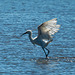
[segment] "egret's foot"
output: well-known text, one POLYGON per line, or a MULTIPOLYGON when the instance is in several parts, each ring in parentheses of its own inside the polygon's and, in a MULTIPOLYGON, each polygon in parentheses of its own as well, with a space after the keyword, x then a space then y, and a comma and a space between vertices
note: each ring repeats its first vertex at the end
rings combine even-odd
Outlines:
POLYGON ((47 57, 46 55, 46 59, 49 59, 48 55, 47 57))
POLYGON ((48 54, 47 53, 46 58, 48 58, 48 54))
POLYGON ((49 57, 46 58, 49 59, 49 57))

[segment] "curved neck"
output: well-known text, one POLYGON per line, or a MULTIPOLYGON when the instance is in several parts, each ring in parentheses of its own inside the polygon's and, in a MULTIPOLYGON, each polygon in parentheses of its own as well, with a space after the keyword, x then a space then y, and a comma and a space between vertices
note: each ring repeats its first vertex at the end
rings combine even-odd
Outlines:
POLYGON ((33 43, 32 32, 29 33, 29 38, 32 43, 33 43))

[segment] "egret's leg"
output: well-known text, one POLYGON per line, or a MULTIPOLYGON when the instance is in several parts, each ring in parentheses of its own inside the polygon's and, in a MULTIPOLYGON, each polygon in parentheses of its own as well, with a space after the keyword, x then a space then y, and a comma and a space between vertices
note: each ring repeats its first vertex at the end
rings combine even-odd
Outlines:
POLYGON ((44 49, 44 48, 42 48, 46 56, 47 59, 47 57, 46 53, 44 49))
POLYGON ((46 48, 45 48, 48 52, 48 54, 46 54, 46 58, 49 54, 51 52, 46 48))

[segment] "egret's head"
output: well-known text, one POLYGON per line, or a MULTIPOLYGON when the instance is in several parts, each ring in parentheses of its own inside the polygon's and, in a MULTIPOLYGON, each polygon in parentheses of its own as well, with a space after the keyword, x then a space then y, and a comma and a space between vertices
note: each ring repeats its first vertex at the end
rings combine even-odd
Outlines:
POLYGON ((31 32, 31 30, 28 30, 24 33, 26 34, 30 34, 31 32))
POLYGON ((25 34, 31 34, 31 30, 27 30, 26 32, 21 35, 22 36, 25 34))

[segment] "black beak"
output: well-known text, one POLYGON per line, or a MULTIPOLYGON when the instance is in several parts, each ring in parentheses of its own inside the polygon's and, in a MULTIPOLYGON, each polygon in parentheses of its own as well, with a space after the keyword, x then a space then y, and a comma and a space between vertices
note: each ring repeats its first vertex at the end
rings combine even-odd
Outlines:
POLYGON ((26 32, 20 35, 22 36, 19 37, 22 37, 25 33, 26 35, 26 32))

